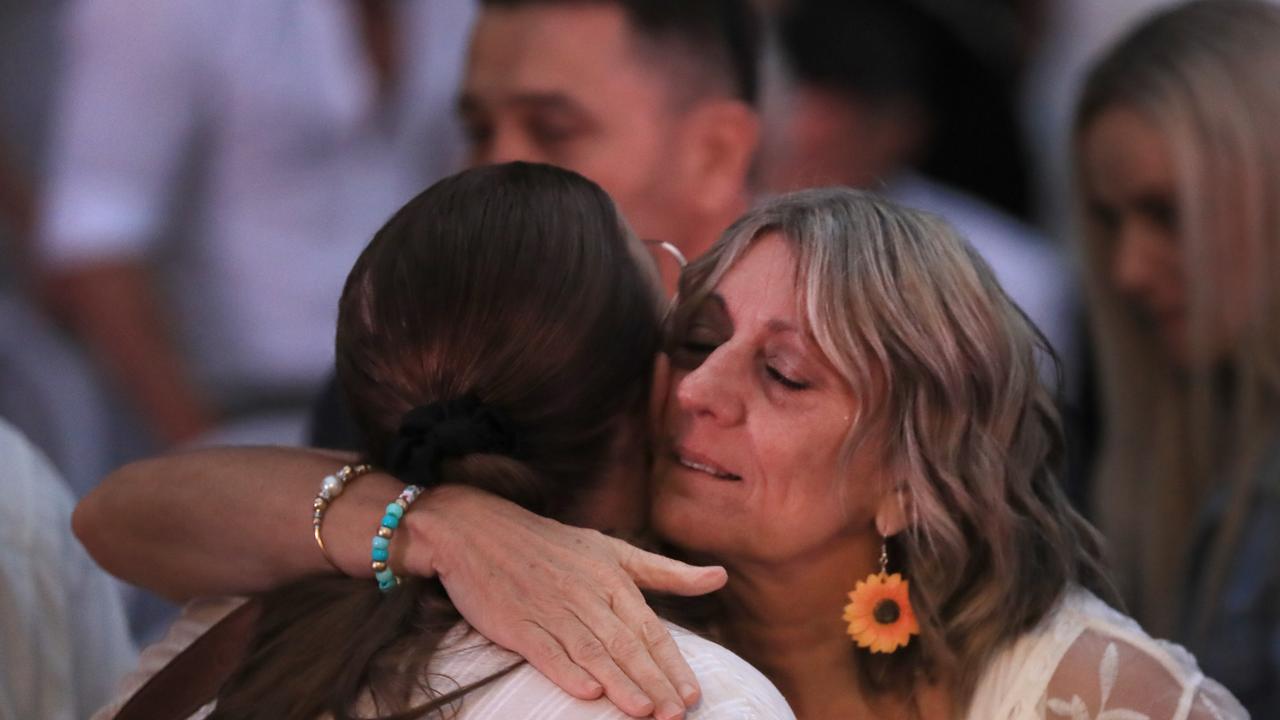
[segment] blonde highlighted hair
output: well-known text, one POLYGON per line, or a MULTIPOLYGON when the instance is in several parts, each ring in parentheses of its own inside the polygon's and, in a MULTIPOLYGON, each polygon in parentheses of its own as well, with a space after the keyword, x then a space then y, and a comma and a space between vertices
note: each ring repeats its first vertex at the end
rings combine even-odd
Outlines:
POLYGON ((989 658, 1008 642, 1041 620, 1073 582, 1107 593, 1096 532, 1071 509, 1059 487, 1064 442, 1054 398, 1041 381, 1040 362, 1056 362, 1042 336, 1003 292, 989 268, 949 225, 933 215, 901 208, 870 194, 846 189, 821 189, 783 195, 746 214, 705 256, 685 270, 670 337, 679 338, 696 309, 755 240, 775 232, 794 250, 800 311, 819 349, 863 403, 847 432, 846 458, 865 447, 881 450, 882 493, 899 493, 908 517, 908 528, 891 540, 892 565, 910 578, 912 602, 921 623, 921 640, 895 655, 865 658, 863 680, 872 691, 909 694, 916 683, 930 677, 950 679, 963 708, 989 658))
POLYGON ((1280 194, 1280 7, 1244 0, 1213 0, 1188 3, 1150 18, 1114 47, 1091 69, 1074 122, 1078 158, 1084 137, 1099 117, 1116 108, 1137 113, 1160 131, 1174 166, 1176 233, 1187 285, 1189 357, 1202 359, 1188 364, 1172 357, 1111 283, 1111 238, 1087 210, 1087 185, 1077 162, 1076 186, 1090 309, 1099 360, 1106 432, 1093 484, 1099 522, 1112 547, 1136 616, 1156 635, 1177 634, 1189 609, 1180 602, 1188 582, 1189 556, 1197 518, 1212 496, 1225 495, 1227 510, 1212 543, 1195 606, 1194 624, 1204 626, 1216 603, 1265 451, 1276 442, 1276 404, 1280 384, 1280 194), (1230 347, 1213 347, 1226 317, 1244 318, 1239 328, 1232 326, 1230 347))

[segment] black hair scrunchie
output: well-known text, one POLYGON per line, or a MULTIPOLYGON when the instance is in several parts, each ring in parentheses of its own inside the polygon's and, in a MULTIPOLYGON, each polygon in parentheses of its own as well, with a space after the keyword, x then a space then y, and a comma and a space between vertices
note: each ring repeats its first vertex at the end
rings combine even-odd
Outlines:
POLYGON ((438 466, 442 460, 477 453, 514 454, 517 448, 517 435, 510 419, 498 409, 483 403, 472 393, 462 397, 418 406, 404 415, 396 438, 388 449, 384 465, 388 471, 406 483, 429 487, 438 483, 438 466))

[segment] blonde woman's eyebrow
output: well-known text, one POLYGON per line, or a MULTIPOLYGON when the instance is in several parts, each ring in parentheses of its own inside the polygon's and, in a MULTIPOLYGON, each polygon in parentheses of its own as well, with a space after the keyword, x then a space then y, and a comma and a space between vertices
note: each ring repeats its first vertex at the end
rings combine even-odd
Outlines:
POLYGON ((714 311, 732 326, 733 324, 733 315, 729 309, 725 300, 721 294, 717 292, 712 292, 706 298, 701 307, 698 308, 698 312, 714 311))
POLYGON ((800 328, 794 323, 790 321, 781 319, 771 319, 766 324, 766 328, 771 332, 777 334, 801 334, 800 328))

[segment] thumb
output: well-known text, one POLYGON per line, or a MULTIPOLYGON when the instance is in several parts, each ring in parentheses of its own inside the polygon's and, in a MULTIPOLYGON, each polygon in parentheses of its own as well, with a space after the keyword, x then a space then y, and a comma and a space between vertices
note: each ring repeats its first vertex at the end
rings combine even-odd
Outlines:
POLYGON ((685 596, 695 596, 710 593, 723 587, 727 581, 727 571, 722 566, 695 566, 657 554, 648 552, 623 543, 630 550, 621 553, 620 564, 641 589, 663 592, 685 596))

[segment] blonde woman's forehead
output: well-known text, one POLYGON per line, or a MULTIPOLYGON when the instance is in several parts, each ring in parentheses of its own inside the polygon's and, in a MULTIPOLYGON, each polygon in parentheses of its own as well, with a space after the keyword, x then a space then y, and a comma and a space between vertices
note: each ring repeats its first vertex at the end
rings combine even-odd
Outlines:
POLYGON ((801 327, 799 297, 795 281, 795 255, 789 244, 779 233, 769 232, 756 239, 729 267, 712 292, 720 298, 735 324, 752 321, 776 331, 789 330, 795 331, 801 327))

